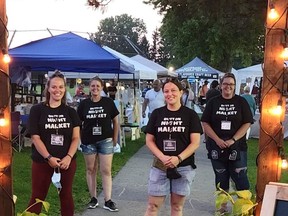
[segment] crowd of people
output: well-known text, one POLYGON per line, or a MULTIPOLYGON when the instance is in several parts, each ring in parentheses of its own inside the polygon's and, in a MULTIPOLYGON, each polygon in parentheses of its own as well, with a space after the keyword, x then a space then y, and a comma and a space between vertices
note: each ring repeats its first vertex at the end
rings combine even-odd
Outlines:
MULTIPOLYGON (((245 94, 240 96, 235 93, 236 79, 232 73, 226 73, 219 82, 214 79, 208 88, 209 81, 205 81, 199 92, 199 99, 192 90, 188 81, 169 78, 163 81, 158 79, 153 82, 151 89, 147 90, 142 107, 142 117, 146 118, 146 110, 148 106, 148 123, 145 129, 146 139, 146 145, 154 156, 148 180, 148 201, 145 216, 157 214, 166 197, 170 194, 171 215, 182 215, 186 197, 190 194, 191 188, 196 172, 195 153, 200 144, 200 137, 204 132, 206 136, 206 146, 215 176, 215 187, 219 184, 222 189, 229 191, 230 178, 234 182, 237 190, 245 190, 250 188, 247 173, 247 149, 246 134, 252 123, 255 112, 255 105, 249 94, 249 89, 245 87, 245 94), (205 106, 201 119, 193 108, 197 100, 205 106)), ((79 94, 86 94, 86 98, 82 100, 76 110, 67 105, 66 96, 66 81, 61 71, 56 71, 47 80, 45 92, 45 101, 35 105, 31 109, 28 128, 32 141, 32 191, 29 206, 35 203, 36 198, 45 200, 51 181, 57 189, 60 199, 62 216, 74 216, 74 205, 72 193, 72 185, 77 166, 76 161, 76 153, 79 145, 85 161, 86 171, 86 179, 90 200, 87 207, 93 209, 99 205, 97 194, 97 174, 99 169, 102 179, 104 202, 103 208, 113 212, 119 211, 116 203, 112 201, 112 177, 111 173, 114 149, 118 141, 119 123, 118 117, 119 112, 112 98, 102 95, 106 84, 98 77, 93 77, 89 83, 89 93, 85 93, 83 89, 79 89, 79 94)), ((39 214, 41 210, 41 202, 29 208, 30 212, 39 214)), ((224 214, 227 210, 227 205, 225 202, 218 211, 224 214)), ((116 92, 113 87, 107 91, 116 92)))

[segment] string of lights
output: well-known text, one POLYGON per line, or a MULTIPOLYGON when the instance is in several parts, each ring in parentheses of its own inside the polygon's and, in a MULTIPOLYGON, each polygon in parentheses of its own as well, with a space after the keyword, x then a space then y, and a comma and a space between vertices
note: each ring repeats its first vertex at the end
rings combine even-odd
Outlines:
MULTIPOLYGON (((265 81, 265 86, 262 87, 262 95, 260 103, 261 105, 260 111, 262 114, 259 122, 261 135, 265 135, 260 138, 259 150, 256 159, 256 166, 258 167, 260 162, 262 162, 261 167, 266 166, 262 156, 273 155, 278 155, 278 159, 273 162, 274 166, 266 165, 271 169, 275 168, 271 175, 275 180, 279 181, 279 175, 281 172, 281 168, 287 168, 287 163, 283 143, 283 129, 284 131, 283 123, 285 115, 285 111, 283 108, 285 100, 283 96, 287 96, 285 88, 283 89, 287 69, 287 65, 283 62, 283 66, 280 70, 279 66, 282 59, 287 61, 288 57, 288 51, 286 56, 284 51, 288 44, 287 38, 288 32, 287 23, 288 5, 284 6, 280 17, 275 8, 274 1, 271 0, 269 4, 267 22, 265 25, 266 31, 265 38, 266 44, 275 34, 277 38, 284 34, 283 40, 276 41, 277 51, 282 50, 282 53, 278 56, 270 56, 272 52, 271 50, 264 50, 267 52, 265 57, 268 58, 271 64, 271 58, 275 59, 273 63, 277 69, 273 69, 272 65, 267 65, 267 69, 262 66, 263 78, 265 81), (272 118, 275 120, 272 126, 264 124, 271 121, 264 118, 272 118), (279 28, 282 24, 285 17, 285 25, 279 28), (261 104, 265 104, 264 108, 261 104), (275 164, 279 164, 276 167, 275 164), (281 48, 283 45, 283 50, 281 48)), ((257 185, 256 190, 258 204, 263 202, 263 195, 257 191, 263 189, 257 185)))

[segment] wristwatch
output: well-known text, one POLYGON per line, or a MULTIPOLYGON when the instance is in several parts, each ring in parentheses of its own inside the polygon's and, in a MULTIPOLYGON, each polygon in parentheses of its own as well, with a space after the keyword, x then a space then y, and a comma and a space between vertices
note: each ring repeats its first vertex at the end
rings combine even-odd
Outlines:
POLYGON ((52 159, 52 155, 49 154, 48 157, 45 158, 45 161, 48 162, 51 157, 52 159))

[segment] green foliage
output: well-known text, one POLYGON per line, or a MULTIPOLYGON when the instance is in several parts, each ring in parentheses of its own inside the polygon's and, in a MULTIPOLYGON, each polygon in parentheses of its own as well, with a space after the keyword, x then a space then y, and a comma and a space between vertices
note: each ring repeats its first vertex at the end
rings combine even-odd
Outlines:
POLYGON ((170 61, 178 68, 197 56, 214 67, 225 72, 230 71, 233 65, 244 66, 251 65, 252 62, 258 62, 263 59, 264 29, 267 1, 257 0, 253 0, 249 1, 241 0, 228 1, 224 0, 217 1, 203 0, 146 0, 147 3, 152 4, 164 14, 163 24, 160 29, 161 35, 166 41, 166 43, 170 49, 170 56, 175 57, 170 61))
POLYGON ((148 40, 143 38, 147 32, 146 26, 143 20, 138 18, 134 18, 126 13, 121 15, 107 18, 100 21, 100 25, 98 28, 98 32, 93 35, 95 41, 101 45, 105 45, 125 55, 130 56, 137 54, 131 45, 129 39, 131 42, 139 47, 145 47, 143 51, 147 50, 147 45, 149 48, 148 40))
MULTIPOLYGON (((21 212, 26 209, 30 198, 31 192, 31 162, 32 162, 30 157, 31 153, 31 147, 26 147, 20 152, 14 152, 13 161, 13 180, 14 194, 18 196, 15 208, 16 208, 15 212, 21 212)), ((86 174, 85 169, 85 162, 82 153, 78 152, 77 155, 77 168, 76 173, 74 177, 73 190, 73 196, 75 207, 75 212, 82 212, 86 208, 86 204, 89 202, 90 198, 85 178, 86 174)), ((112 168, 112 176, 114 177, 121 169, 126 163, 145 143, 145 137, 142 133, 140 139, 131 141, 127 135, 126 142, 126 147, 121 149, 121 153, 114 154, 112 168)), ((45 201, 50 203, 50 207, 49 212, 46 214, 50 216, 60 215, 60 206, 59 197, 57 191, 55 187, 50 187, 47 197, 45 201)), ((98 193, 100 193, 102 189, 101 175, 98 175, 97 180, 97 185, 98 193)))
POLYGON ((26 209, 21 213, 17 213, 17 216, 38 216, 36 215, 41 216, 46 216, 46 214, 42 213, 38 214, 29 212, 29 209, 35 205, 39 203, 41 203, 43 206, 45 211, 48 212, 50 207, 50 204, 47 202, 43 201, 39 199, 36 199, 35 203, 34 203, 26 209))
POLYGON ((221 215, 246 216, 253 216, 253 211, 257 203, 253 203, 252 198, 252 194, 249 190, 235 191, 231 192, 227 192, 221 188, 220 187, 220 182, 217 186, 218 190, 215 193, 216 197, 215 202, 216 209, 220 209, 223 204, 230 202, 232 205, 232 211, 230 214, 229 212, 220 214, 222 213, 216 211, 215 216, 221 215), (236 196, 236 201, 235 199, 236 196))

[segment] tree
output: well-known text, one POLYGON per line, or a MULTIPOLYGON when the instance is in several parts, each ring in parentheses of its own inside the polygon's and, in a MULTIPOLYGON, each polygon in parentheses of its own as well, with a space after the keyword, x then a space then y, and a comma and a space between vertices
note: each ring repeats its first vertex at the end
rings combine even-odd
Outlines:
POLYGON ((95 41, 100 44, 108 46, 113 49, 125 55, 130 56, 137 54, 134 48, 138 49, 135 47, 133 48, 134 45, 148 49, 145 47, 149 46, 145 34, 147 33, 146 26, 143 20, 138 18, 133 18, 127 14, 123 14, 115 17, 110 17, 100 21, 100 25, 97 32, 93 35, 95 41))
POLYGON ((156 28, 152 35, 152 43, 149 50, 149 57, 155 62, 165 67, 167 64, 170 58, 169 52, 167 52, 168 48, 167 50, 168 45, 168 43, 166 47, 165 42, 165 40, 160 36, 160 32, 159 29, 156 28))
POLYGON ((108 5, 111 1, 112 0, 87 0, 87 4, 90 6, 96 8, 94 9, 101 8, 102 8, 108 5))
POLYGON ((253 0, 249 1, 243 0, 236 0, 232 1, 222 0, 217 1, 203 0, 147 0, 146 3, 152 4, 164 14, 163 24, 160 29, 161 35, 171 46, 170 54, 174 58, 170 61, 178 67, 188 62, 193 58, 197 56, 222 71, 230 71, 235 62, 239 65, 240 61, 242 66, 250 65, 254 60, 258 61, 263 58, 263 42, 265 14, 267 3, 261 0, 253 0))

